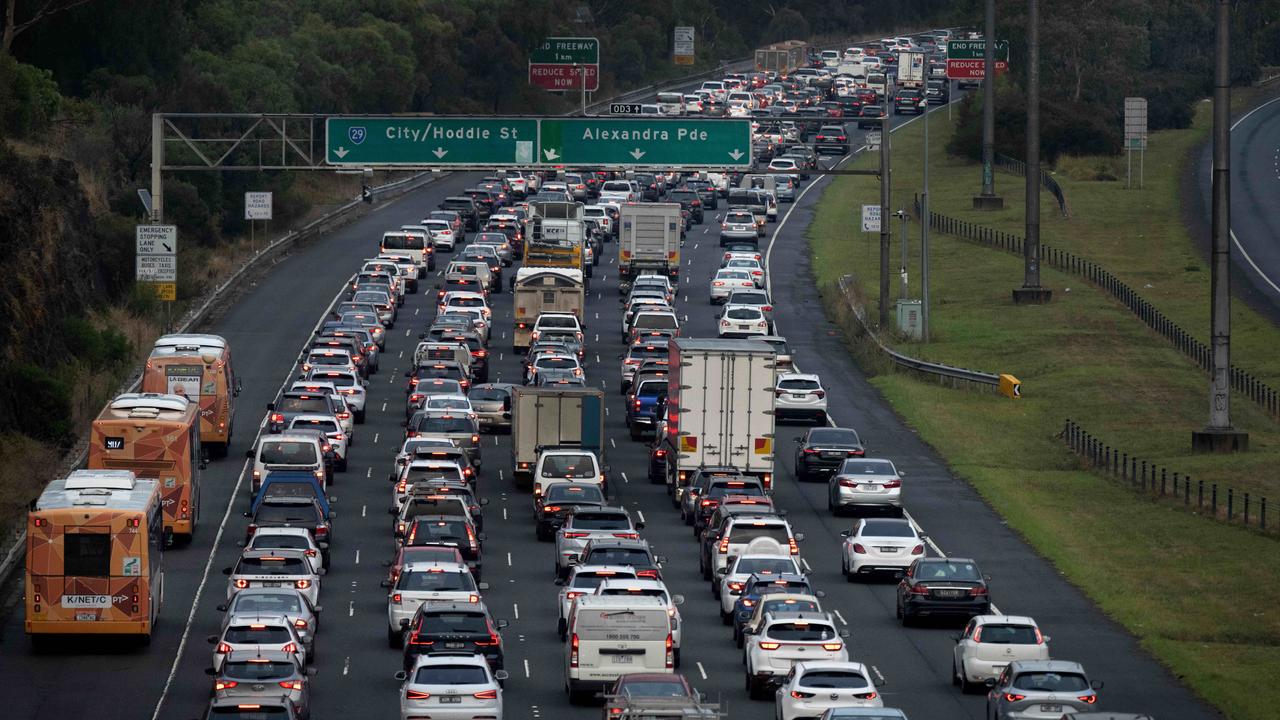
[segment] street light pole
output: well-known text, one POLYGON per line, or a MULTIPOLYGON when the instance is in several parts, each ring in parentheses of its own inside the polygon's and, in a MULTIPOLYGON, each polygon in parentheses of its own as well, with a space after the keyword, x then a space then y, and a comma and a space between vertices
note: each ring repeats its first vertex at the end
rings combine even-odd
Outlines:
POLYGON ((923 188, 921 198, 922 267, 921 276, 922 289, 921 306, 921 337, 924 342, 928 342, 930 337, 929 288, 929 270, 930 248, 929 239, 930 215, 928 198, 929 190, 929 108, 927 95, 923 99, 924 118, 923 149, 924 160, 923 175, 923 188))
POLYGON ((879 328, 882 333, 889 328, 890 284, 889 273, 890 258, 891 230, 889 221, 891 196, 890 130, 888 113, 886 112, 881 122, 880 171, 881 195, 881 217, 880 248, 879 328))
POLYGON ((995 0, 985 0, 983 103, 982 166, 982 187, 980 195, 973 197, 973 208, 980 210, 996 210, 1003 209, 1003 198, 995 194, 994 175, 994 162, 995 48, 996 37, 995 16, 995 0))
POLYGON ((1039 0, 1027 0, 1028 76, 1027 81, 1025 209, 1024 280, 1022 287, 1013 289, 1013 300, 1015 304, 1045 304, 1051 300, 1052 291, 1040 285, 1040 179, 1039 64, 1039 45, 1038 10, 1039 0))
POLYGON ((1229 184, 1230 140, 1230 96, 1229 55, 1230 11, 1229 0, 1216 0, 1215 66, 1213 108, 1214 117, 1213 132, 1211 289, 1211 368, 1209 422, 1204 429, 1193 433, 1192 450, 1203 452, 1231 452, 1248 450, 1248 434, 1232 428, 1230 412, 1230 188, 1229 184))

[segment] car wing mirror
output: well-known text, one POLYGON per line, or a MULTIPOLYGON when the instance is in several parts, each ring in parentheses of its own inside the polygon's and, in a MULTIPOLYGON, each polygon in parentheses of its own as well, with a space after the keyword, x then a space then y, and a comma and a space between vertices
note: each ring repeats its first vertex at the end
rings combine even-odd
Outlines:
POLYGON ((510 622, 504 619, 502 620, 497 620, 495 624, 498 630, 502 630, 510 626, 510 622))
POLYGON ((206 639, 209 644, 215 644, 218 640, 218 635, 209 635, 206 639))
POLYGON ((216 606, 216 609, 220 612, 226 612, 228 607, 226 604, 221 604, 216 606))
POLYGON ((825 591, 821 590, 816 590, 814 594, 816 598, 822 599, 826 597, 826 595, 825 591))
POLYGON ((398 671, 394 674, 393 678, 399 681, 403 681, 407 680, 408 674, 404 671, 398 671))
POLYGON ((494 678, 500 682, 504 682, 510 677, 508 672, 504 670, 498 670, 494 672, 494 678))
POLYGON ((850 631, 846 629, 839 630, 839 636, 842 638, 847 639, 851 637, 850 631))
POLYGON ((477 584, 477 588, 481 591, 488 591, 490 587, 487 582, 481 582, 477 584))
MULTIPOLYGON (((391 588, 391 582, 385 579, 380 582, 380 586, 384 588, 391 588)), ((390 565, 389 561, 386 565, 390 565)))
POLYGON ((840 532, 840 536, 843 537, 851 537, 852 535, 852 531, 850 530, 845 530, 840 532))
POLYGON ((407 618, 402 618, 399 622, 399 627, 403 629, 407 628, 411 621, 407 618))

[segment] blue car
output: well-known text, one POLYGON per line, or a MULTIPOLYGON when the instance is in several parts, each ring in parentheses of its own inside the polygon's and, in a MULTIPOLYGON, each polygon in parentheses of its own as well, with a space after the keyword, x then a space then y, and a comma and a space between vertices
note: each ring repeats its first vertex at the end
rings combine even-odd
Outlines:
POLYGON ((632 440, 638 440, 655 431, 657 422, 659 406, 666 400, 668 387, 667 379, 659 379, 643 380, 629 396, 626 411, 626 421, 632 440))

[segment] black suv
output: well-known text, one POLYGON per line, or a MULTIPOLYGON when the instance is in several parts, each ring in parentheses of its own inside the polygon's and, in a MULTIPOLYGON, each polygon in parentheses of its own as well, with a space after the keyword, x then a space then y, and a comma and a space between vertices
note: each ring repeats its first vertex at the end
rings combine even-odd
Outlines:
POLYGON ((446 197, 440 205, 441 210, 457 212, 462 219, 466 231, 478 231, 480 227, 481 215, 476 202, 470 195, 446 197))
POLYGON ((682 209, 690 212, 693 222, 699 224, 703 222, 703 208, 701 196, 696 190, 686 188, 673 190, 669 192, 667 198, 668 202, 679 203, 682 209))
POLYGON ((842 155, 849 154, 849 143, 848 136, 843 125, 822 125, 816 135, 814 149, 818 154, 827 151, 842 155))
POLYGON ((427 601, 421 605, 406 627, 403 648, 403 666, 407 672, 412 669, 417 656, 438 653, 466 653, 483 656, 492 670, 501 670, 504 664, 504 649, 500 631, 508 626, 508 621, 494 619, 483 603, 472 603, 427 601))
POLYGON ((915 89, 901 89, 896 95, 893 102, 893 111, 895 115, 907 113, 920 115, 923 111, 922 105, 923 99, 920 91, 915 89))

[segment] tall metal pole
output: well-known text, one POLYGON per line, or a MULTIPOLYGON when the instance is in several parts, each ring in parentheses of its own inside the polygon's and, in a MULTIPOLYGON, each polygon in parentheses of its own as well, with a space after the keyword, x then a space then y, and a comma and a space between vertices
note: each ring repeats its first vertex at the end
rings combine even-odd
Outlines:
POLYGON ((996 37, 995 14, 995 0, 985 0, 984 55, 982 161, 982 187, 980 195, 974 198, 974 209, 1003 209, 1003 200, 995 194, 994 168, 995 70, 995 47, 996 37))
POLYGON ((153 113, 152 117, 151 160, 151 188, 152 202, 151 223, 163 223, 163 215, 164 197, 162 179, 162 167, 164 163, 163 118, 160 113, 153 113))
POLYGON ((1039 55, 1038 0, 1027 0, 1028 75, 1027 82, 1025 208, 1024 281, 1022 287, 1013 289, 1013 302, 1021 304, 1042 304, 1051 300, 1051 290, 1041 287, 1040 268, 1040 178, 1039 65, 1039 55))
POLYGON ((1229 38, 1230 9, 1229 0, 1216 0, 1215 66, 1213 108, 1214 118, 1213 133, 1211 293, 1211 369, 1209 422, 1202 432, 1193 433, 1193 449, 1226 451, 1247 449, 1247 434, 1232 429, 1230 410, 1230 192, 1229 181, 1230 137, 1229 38))
POLYGON ((924 100, 924 129, 923 152, 924 156, 923 179, 923 188, 921 198, 921 235, 922 239, 921 276, 922 291, 921 314, 921 322, 922 340, 927 343, 930 339, 929 282, 929 268, 930 250, 929 237, 930 215, 928 198, 929 188, 929 106, 927 96, 924 100))
POLYGON ((890 135, 889 116, 886 111, 881 123, 880 179, 881 185, 881 216, 880 249, 879 328, 883 332, 889 328, 890 282, 889 276, 891 233, 890 212, 891 190, 890 135))
POLYGON ((908 214, 903 208, 896 211, 901 223, 901 238, 900 245, 901 249, 900 278, 900 300, 906 300, 909 296, 909 279, 908 275, 909 255, 909 249, 910 239, 908 229, 908 214))

